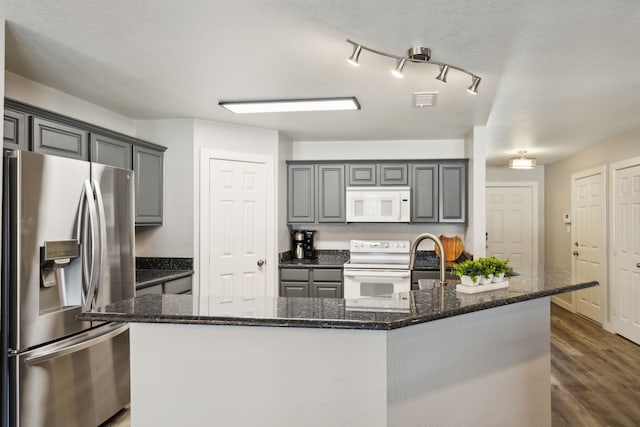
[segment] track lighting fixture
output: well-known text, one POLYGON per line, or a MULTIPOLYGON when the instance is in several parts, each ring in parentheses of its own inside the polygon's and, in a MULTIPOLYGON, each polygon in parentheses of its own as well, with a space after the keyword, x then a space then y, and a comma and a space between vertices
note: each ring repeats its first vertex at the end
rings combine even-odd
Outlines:
POLYGON ((403 58, 397 60, 395 70, 394 68, 391 72, 394 76, 398 78, 404 78, 403 69, 407 59, 403 58))
POLYGON ((525 157, 527 151, 523 150, 518 151, 519 157, 509 158, 509 167, 513 169, 534 169, 536 165, 536 158, 529 158, 525 157))
POLYGON ((346 41, 353 46, 353 51, 351 55, 347 60, 351 65, 358 65, 359 56, 363 50, 379 55, 395 59, 396 61, 396 67, 391 71, 394 76, 399 77, 403 77, 403 68, 407 62, 433 64, 439 66, 439 73, 435 78, 440 81, 446 83, 447 73, 451 68, 469 75, 471 78, 471 84, 467 89, 468 92, 474 95, 478 93, 478 89, 481 79, 480 77, 466 70, 456 66, 430 60, 431 56, 431 49, 424 47, 413 47, 408 50, 407 56, 399 56, 379 51, 347 39, 346 41))
POLYGON ((354 66, 359 66, 359 62, 358 64, 360 54, 362 50, 362 46, 360 45, 355 45, 354 43, 353 50, 353 51, 351 55, 347 60, 348 63, 354 66))

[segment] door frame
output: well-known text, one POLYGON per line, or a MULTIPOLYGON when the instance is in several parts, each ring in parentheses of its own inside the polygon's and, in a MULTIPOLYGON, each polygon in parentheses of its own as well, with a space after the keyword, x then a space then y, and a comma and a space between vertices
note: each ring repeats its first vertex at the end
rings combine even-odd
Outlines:
MULTIPOLYGON (((621 170, 636 166, 640 166, 640 156, 609 164, 609 185, 611 197, 609 199, 610 203, 609 210, 610 213, 609 230, 610 235, 609 240, 609 258, 608 256, 609 266, 608 283, 615 283, 616 259, 615 253, 616 245, 616 239, 615 235, 616 227, 616 173, 621 170)), ((615 287, 611 287, 609 292, 607 292, 607 313, 605 329, 615 333, 614 319, 609 317, 609 304, 613 304, 616 294, 615 287)))
POLYGON ((201 290, 207 291, 210 287, 202 285, 202 280, 209 277, 209 265, 208 261, 210 254, 209 249, 210 243, 208 238, 210 230, 209 223, 201 219, 209 217, 209 181, 210 177, 208 164, 211 159, 265 164, 265 195, 266 225, 265 280, 274 297, 278 295, 277 274, 276 240, 275 239, 277 227, 275 211, 276 203, 275 198, 276 176, 274 172, 274 161, 273 156, 261 154, 202 148, 200 152, 199 191, 199 203, 198 218, 195 219, 194 223, 198 229, 194 232, 199 236, 194 259, 194 282, 193 293, 201 294, 201 290))
POLYGON ((538 183, 534 181, 512 181, 508 182, 485 182, 485 199, 486 197, 486 189, 490 187, 526 187, 532 189, 532 226, 533 240, 532 244, 533 248, 533 268, 532 273, 535 274, 539 269, 539 204, 538 183))
MULTIPOLYGON (((608 253, 608 248, 607 227, 608 217, 607 213, 608 187, 607 164, 599 166, 571 174, 571 217, 573 222, 576 217, 577 208, 574 203, 575 197, 575 184, 576 180, 599 174, 602 176, 602 204, 601 208, 603 212, 602 234, 603 238, 602 245, 604 253, 603 263, 605 283, 599 285, 603 286, 604 297, 603 308, 603 328, 608 321, 609 317, 609 297, 608 280, 609 276, 608 253)), ((571 306, 561 300, 560 305, 574 313, 577 313, 577 308, 576 291, 570 293, 571 297, 571 306)), ((571 254, 571 280, 575 283, 576 257, 571 254)), ((576 228, 571 223, 570 252, 573 252, 573 244, 576 240, 576 228)))

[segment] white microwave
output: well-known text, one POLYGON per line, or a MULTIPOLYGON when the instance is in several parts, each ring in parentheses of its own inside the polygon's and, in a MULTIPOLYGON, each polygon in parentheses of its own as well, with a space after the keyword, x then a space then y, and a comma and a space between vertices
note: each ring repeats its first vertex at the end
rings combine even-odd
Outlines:
POLYGON ((346 187, 346 222, 410 222, 410 187, 346 187))

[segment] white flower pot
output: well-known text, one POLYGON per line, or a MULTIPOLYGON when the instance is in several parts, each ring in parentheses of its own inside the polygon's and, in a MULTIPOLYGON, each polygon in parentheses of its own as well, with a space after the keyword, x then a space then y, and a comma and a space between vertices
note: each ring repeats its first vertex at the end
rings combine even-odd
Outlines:
POLYGON ((481 285, 485 285, 491 283, 493 276, 491 273, 488 277, 486 276, 481 276, 479 280, 479 282, 481 285))
POLYGON ((492 282, 499 282, 503 281, 505 273, 501 273, 497 275, 493 275, 492 282))
POLYGON ((473 279, 471 276, 464 275, 460 277, 461 281, 461 284, 467 286, 477 286, 479 283, 479 277, 474 275, 473 279))

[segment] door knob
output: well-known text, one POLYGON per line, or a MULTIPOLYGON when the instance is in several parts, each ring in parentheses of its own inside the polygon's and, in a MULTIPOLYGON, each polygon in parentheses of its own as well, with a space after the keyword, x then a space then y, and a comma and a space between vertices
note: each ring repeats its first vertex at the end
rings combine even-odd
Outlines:
POLYGON ((635 267, 640 268, 640 262, 635 265, 637 266, 635 267))
POLYGON ((579 252, 578 251, 574 251, 571 253, 575 256, 578 256, 579 254, 579 252))
POLYGON ((259 259, 257 262, 258 267, 261 267, 265 265, 266 263, 266 261, 262 259, 259 259))
POLYGON ((578 247, 579 245, 580 244, 576 241, 574 244, 574 246, 578 247))

